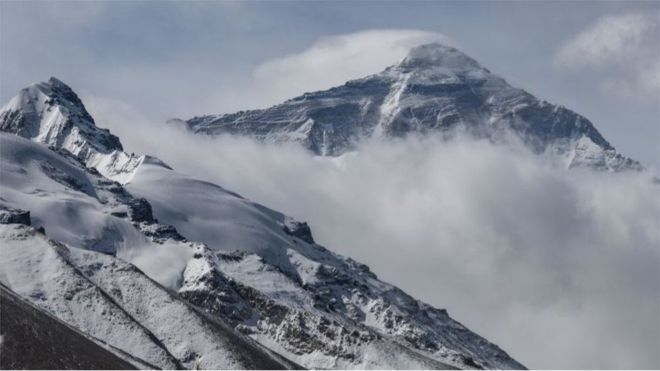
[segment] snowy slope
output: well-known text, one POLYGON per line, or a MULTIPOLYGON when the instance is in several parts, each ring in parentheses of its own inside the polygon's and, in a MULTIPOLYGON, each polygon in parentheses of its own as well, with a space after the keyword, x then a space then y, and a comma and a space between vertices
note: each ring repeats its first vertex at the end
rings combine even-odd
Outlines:
POLYGON ((563 107, 540 100, 521 89, 512 87, 502 78, 493 74, 474 60, 456 49, 438 44, 429 44, 413 48, 402 61, 380 73, 348 82, 344 85, 323 91, 308 93, 267 109, 243 111, 232 114, 201 116, 184 121, 172 120, 196 133, 214 135, 226 133, 249 136, 269 142, 293 141, 298 142, 317 154, 336 156, 356 148, 360 141, 369 137, 388 138, 435 132, 449 134, 458 129, 479 137, 487 137, 497 141, 506 141, 511 134, 525 143, 535 152, 548 154, 567 167, 588 167, 603 170, 641 169, 639 163, 620 155, 600 134, 588 119, 563 107))
POLYGON ((56 319, 44 311, 31 304, 0 283, 0 307, 2 311, 0 318, 0 327, 2 331, 2 341, 0 345, 0 368, 7 369, 135 369, 134 365, 123 360, 111 352, 96 343, 86 335, 56 319), (42 336, 34 337, 35 332, 42 336))
POLYGON ((284 367, 254 343, 244 339, 223 323, 209 320, 143 273, 174 289, 180 284, 182 271, 202 245, 185 241, 173 228, 142 219, 133 206, 135 199, 118 184, 88 170, 73 157, 56 153, 40 145, 16 136, 0 133, 1 173, 0 208, 4 210, 29 209, 33 226, 45 227, 45 233, 77 247, 102 252, 106 254, 72 248, 48 238, 31 227, 12 224, 0 227, 0 255, 4 256, 0 268, 0 281, 64 321, 92 336, 159 367, 169 368, 198 366, 214 368, 284 367), (144 271, 139 270, 125 261, 131 261, 144 271))
POLYGON ((125 191, 121 185, 91 171, 67 152, 55 153, 41 144, 30 142, 18 136, 0 133, 0 154, 2 158, 0 165, 2 191, 0 195, 0 206, 31 211, 32 224, 36 227, 44 227, 49 237, 70 245, 116 255, 134 263, 165 285, 175 287, 178 271, 183 270, 183 264, 165 271, 156 263, 160 260, 168 260, 169 255, 182 258, 193 256, 190 248, 176 239, 161 239, 154 241, 144 233, 153 230, 161 230, 163 236, 167 238, 167 227, 155 225, 149 216, 137 215, 141 203, 125 191))
POLYGON ((49 239, 29 226, 19 225, 0 225, 0 248, 3 258, 0 268, 2 282, 16 292, 60 319, 86 333, 149 363, 162 368, 194 367, 213 368, 286 368, 290 367, 220 322, 211 320, 153 281, 132 265, 109 255, 70 247, 49 239))
MULTIPOLYGON (((127 177, 118 177, 124 184, 105 178, 128 173, 102 166, 90 159, 107 156, 97 139, 110 134, 93 126, 93 120, 67 119, 68 130, 55 130, 56 136, 26 135, 22 127, 37 128, 40 133, 52 123, 42 114, 30 116, 34 106, 19 99, 25 90, 12 103, 0 126, 15 134, 0 133, 1 164, 0 221, 25 220, 23 209, 29 211, 33 227, 45 227, 45 236, 26 226, 0 226, 0 245, 3 261, 0 267, 0 281, 64 321, 147 362, 163 367, 252 368, 295 366, 237 334, 236 329, 270 349, 307 368, 523 368, 506 353, 449 317, 446 311, 432 307, 379 280, 366 266, 316 245, 308 225, 254 203, 216 185, 181 175, 156 159, 143 156, 127 177), (84 132, 88 157, 65 143, 70 132, 84 132), (182 299, 205 310, 205 314, 184 303, 182 299)), ((54 104, 50 109, 62 112, 71 105, 79 112, 86 112, 74 93, 58 80, 29 87, 41 93, 61 89, 69 92, 70 101, 54 104)), ((123 157, 118 139, 112 153, 118 158, 123 157)))

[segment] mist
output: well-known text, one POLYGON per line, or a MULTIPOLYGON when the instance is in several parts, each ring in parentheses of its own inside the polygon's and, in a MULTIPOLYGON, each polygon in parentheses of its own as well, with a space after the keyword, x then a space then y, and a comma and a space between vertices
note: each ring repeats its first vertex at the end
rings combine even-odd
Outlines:
POLYGON ((107 127, 121 138, 126 150, 155 155, 180 172, 217 183, 245 197, 310 223, 317 243, 369 265, 380 278, 397 285, 418 299, 448 310, 451 316, 502 348, 530 368, 659 368, 660 364, 660 189, 650 173, 617 174, 558 168, 541 156, 529 154, 522 146, 505 146, 463 137, 447 141, 434 137, 364 143, 357 151, 338 158, 317 158, 296 145, 264 145, 245 138, 195 136, 175 127, 150 122, 126 104, 91 97, 85 101, 101 127, 107 127))

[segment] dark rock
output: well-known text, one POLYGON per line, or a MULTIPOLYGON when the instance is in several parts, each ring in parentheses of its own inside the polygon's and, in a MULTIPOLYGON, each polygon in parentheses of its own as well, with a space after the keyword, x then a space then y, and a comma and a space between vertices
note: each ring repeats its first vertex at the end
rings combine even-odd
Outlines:
POLYGON ((296 237, 302 240, 311 244, 314 244, 315 242, 313 238, 311 230, 309 226, 306 222, 303 222, 291 220, 287 220, 283 227, 283 231, 289 235, 296 237))
POLYGON ((0 224, 16 224, 31 225, 30 212, 24 210, 5 207, 0 206, 0 224))
POLYGON ((130 216, 132 221, 138 222, 142 222, 151 223, 154 221, 153 217, 152 208, 148 201, 143 198, 136 198, 131 200, 128 204, 130 216))
POLYGON ((463 358, 463 361, 466 366, 476 369, 482 369, 482 367, 476 363, 472 357, 468 356, 463 358))
POLYGON ((185 241, 184 237, 180 235, 174 226, 157 224, 158 225, 152 225, 147 228, 141 229, 144 234, 157 240, 162 240, 171 239, 177 241, 185 241))

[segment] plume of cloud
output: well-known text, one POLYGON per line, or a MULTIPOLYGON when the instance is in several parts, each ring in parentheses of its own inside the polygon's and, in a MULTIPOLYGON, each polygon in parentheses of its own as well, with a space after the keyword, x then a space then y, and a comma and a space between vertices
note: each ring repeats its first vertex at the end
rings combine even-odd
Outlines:
POLYGON ((556 53, 555 60, 560 66, 581 71, 592 68, 612 71, 611 76, 604 81, 601 87, 604 92, 621 97, 632 97, 644 100, 649 99, 656 105, 660 90, 660 46, 658 38, 659 16, 637 13, 624 13, 616 15, 606 15, 597 20, 571 39, 566 41, 556 53))
POLYGON ((634 13, 619 15, 608 15, 599 19, 566 43, 558 53, 559 61, 566 64, 587 65, 596 65, 627 57, 625 55, 634 53, 643 46, 647 34, 655 28, 654 18, 646 15, 634 13))
POLYGON ((320 39, 304 51, 267 61, 256 68, 253 74, 256 84, 267 89, 266 94, 271 94, 283 100, 307 92, 324 89, 342 84, 349 80, 363 77, 378 72, 402 59, 412 47, 431 42, 439 42, 449 45, 456 45, 455 41, 440 33, 418 30, 396 29, 374 29, 352 33, 325 37, 320 39))
POLYGON ((244 138, 196 136, 161 124, 149 124, 129 105, 97 99, 85 99, 98 121, 120 136, 128 150, 156 155, 179 171, 214 182, 311 224, 316 240, 333 250, 369 264, 382 279, 393 283, 424 301, 448 309, 452 316, 500 346, 531 368, 659 368, 660 338, 660 193, 649 174, 616 174, 560 170, 522 148, 500 146, 463 137, 447 142, 435 137, 365 143, 358 152, 339 158, 316 158, 295 145, 263 145, 244 138))

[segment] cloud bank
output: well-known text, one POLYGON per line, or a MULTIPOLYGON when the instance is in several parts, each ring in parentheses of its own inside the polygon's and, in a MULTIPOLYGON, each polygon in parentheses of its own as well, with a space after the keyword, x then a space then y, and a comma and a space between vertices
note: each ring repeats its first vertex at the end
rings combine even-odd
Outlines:
POLYGON ((566 41, 556 53, 555 59, 561 66, 572 69, 581 70, 593 68, 612 71, 611 76, 606 78, 601 87, 605 92, 616 96, 646 100, 651 98, 657 105, 657 99, 660 92, 660 55, 658 51, 658 46, 659 19, 657 14, 653 15, 638 13, 624 13, 615 15, 607 15, 599 18, 570 40, 566 41))
POLYGON ((130 106, 96 99, 87 103, 100 122, 122 138, 127 150, 156 155, 179 171, 214 182, 311 224, 316 239, 331 249, 368 264, 383 279, 396 284, 414 296, 439 307, 446 307, 452 316, 500 346, 531 368, 659 368, 660 336, 660 193, 649 174, 612 174, 559 170, 521 148, 497 146, 464 138, 445 143, 437 138, 413 138, 389 143, 367 142, 359 151, 340 158, 317 158, 295 145, 265 146, 244 138, 221 137, 216 139, 194 136, 169 126, 147 124, 130 106))

